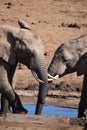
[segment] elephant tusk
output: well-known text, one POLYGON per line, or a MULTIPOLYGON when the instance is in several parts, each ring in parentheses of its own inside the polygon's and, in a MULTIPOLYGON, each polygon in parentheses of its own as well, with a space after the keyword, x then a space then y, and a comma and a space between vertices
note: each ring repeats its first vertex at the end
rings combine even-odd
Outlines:
POLYGON ((52 81, 54 79, 55 80, 59 78, 59 75, 54 76, 54 77, 48 73, 48 77, 51 77, 49 78, 51 79, 48 78, 48 81, 52 81))
POLYGON ((48 82, 50 82, 54 80, 52 78, 48 78, 48 82))
POLYGON ((38 78, 37 74, 35 74, 37 73, 33 71, 33 70, 31 70, 32 74, 36 80, 40 82, 40 83, 44 83, 44 81, 38 78))

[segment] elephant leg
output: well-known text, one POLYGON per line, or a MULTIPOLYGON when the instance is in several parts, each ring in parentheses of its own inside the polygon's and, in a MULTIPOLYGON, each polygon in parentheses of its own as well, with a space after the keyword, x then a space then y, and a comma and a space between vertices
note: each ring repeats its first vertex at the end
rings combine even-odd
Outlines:
POLYGON ((12 103, 12 112, 15 113, 22 114, 26 114, 28 111, 24 108, 18 95, 16 94, 18 93, 15 93, 16 101, 15 101, 13 105, 12 103))
POLYGON ((1 96, 1 108, 0 113, 2 114, 6 113, 10 113, 10 108, 8 100, 5 98, 3 94, 1 96))
POLYGON ((84 113, 87 108, 87 74, 84 75, 83 86, 81 96, 81 97, 78 110, 78 117, 84 117, 86 115, 84 113))
MULTIPOLYGON (((5 98, 3 94, 1 94, 1 110, 0 111, 1 115, 2 113, 10 113, 11 111, 10 111, 10 105, 7 99, 5 98)), ((8 80, 11 86, 15 89, 15 84, 17 83, 15 82, 16 80, 15 80, 16 78, 15 78, 16 76, 14 76, 15 69, 17 67, 13 66, 12 68, 10 67, 9 71, 8 71, 9 73, 8 73, 8 80)), ((13 109, 13 108, 12 109, 13 109)), ((14 110, 13 110, 14 111, 14 110)), ((15 113, 15 112, 14 113, 15 113)))
MULTIPOLYGON (((27 111, 23 106, 19 97, 11 88, 10 90, 4 93, 4 96, 8 101, 10 105, 13 109, 12 110, 13 113, 21 114, 22 112, 23 114, 27 113, 27 111)), ((5 112, 6 112, 6 111, 5 110, 5 112)))
MULTIPOLYGON (((20 99, 19 100, 19 96, 14 92, 15 93, 16 100, 14 104, 11 105, 12 109, 12 112, 15 113, 27 113, 27 111, 23 106, 20 99)), ((10 66, 8 73, 8 80, 10 84, 12 87, 13 91, 14 91, 16 82, 16 77, 15 72, 16 66, 10 66)), ((9 103, 7 105, 4 101, 4 104, 3 104, 5 108, 9 108, 8 109, 11 107, 9 105, 8 107, 9 103)), ((8 111, 9 111, 10 110, 8 110, 8 111)))
MULTIPOLYGON (((7 99, 11 107, 12 107, 13 110, 12 111, 15 113, 27 113, 27 110, 23 106, 21 102, 21 101, 18 95, 15 93, 14 89, 13 89, 11 84, 12 84, 13 76, 14 75, 14 71, 13 70, 16 70, 14 69, 15 68, 14 66, 11 66, 5 62, 3 61, 3 62, 1 62, 1 66, 0 66, 0 92, 7 99), (11 72, 11 73, 10 72, 11 72)), ((1 105, 3 106, 1 108, 3 108, 4 111, 7 108, 9 109, 9 106, 6 106, 6 104, 5 105, 2 105, 3 104, 5 103, 4 100, 2 100, 2 104, 1 105), (5 108, 3 108, 5 106, 5 108)), ((6 113, 6 112, 5 113, 6 113)))
MULTIPOLYGON (((8 80, 11 86, 12 86, 12 89, 15 89, 15 86, 16 86, 16 75, 15 75, 15 69, 16 69, 16 66, 13 66, 9 68, 9 71, 8 71, 8 80)), ((3 105, 5 105, 5 107, 8 107, 9 111, 11 110, 9 108, 10 108, 10 104, 8 103, 3 105), (6 105, 7 105, 7 106, 6 105)), ((14 108, 11 106, 12 108, 12 112, 15 113, 15 111, 14 108)), ((8 102, 8 100, 7 101, 8 102)))
POLYGON ((20 113, 26 114, 27 112, 27 111, 23 106, 19 97, 15 91, 14 92, 15 87, 15 85, 16 81, 15 83, 16 76, 14 75, 15 67, 13 70, 13 67, 11 71, 10 69, 11 72, 8 76, 10 84, 11 84, 13 90, 15 95, 15 100, 14 104, 11 105, 12 109, 13 114, 14 113, 17 113, 22 114, 20 113))

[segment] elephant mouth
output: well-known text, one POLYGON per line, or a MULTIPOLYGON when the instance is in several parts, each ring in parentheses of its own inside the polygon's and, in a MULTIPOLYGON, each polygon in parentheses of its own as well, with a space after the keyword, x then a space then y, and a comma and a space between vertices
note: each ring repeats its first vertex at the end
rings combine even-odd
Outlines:
POLYGON ((31 69, 32 74, 36 80, 40 82, 40 83, 44 83, 44 81, 40 79, 39 78, 36 72, 32 70, 31 69))

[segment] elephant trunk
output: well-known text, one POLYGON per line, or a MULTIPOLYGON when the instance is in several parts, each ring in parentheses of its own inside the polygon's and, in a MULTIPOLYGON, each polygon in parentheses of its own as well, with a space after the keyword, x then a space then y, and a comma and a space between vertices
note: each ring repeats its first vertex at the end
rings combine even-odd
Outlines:
POLYGON ((47 69, 44 57, 45 56, 41 54, 37 54, 39 55, 36 55, 36 60, 37 64, 38 68, 37 66, 38 70, 37 74, 42 81, 45 81, 43 82, 39 82, 39 87, 38 100, 37 102, 35 114, 41 114, 42 109, 45 102, 45 98, 47 94, 48 90, 48 82, 47 69))
POLYGON ((45 98, 47 94, 48 90, 47 84, 44 84, 44 86, 41 82, 39 85, 38 101, 37 102, 35 114, 41 114, 43 107, 43 106, 45 102, 45 98))

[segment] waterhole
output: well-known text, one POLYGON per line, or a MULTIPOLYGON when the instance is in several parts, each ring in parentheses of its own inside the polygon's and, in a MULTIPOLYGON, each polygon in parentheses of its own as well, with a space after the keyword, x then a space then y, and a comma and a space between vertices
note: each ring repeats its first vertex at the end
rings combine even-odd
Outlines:
MULTIPOLYGON (((77 118, 78 114, 78 109, 71 108, 57 107, 59 106, 49 105, 44 105, 42 112, 42 115, 48 115, 57 116, 61 116, 69 118, 77 118)), ((24 107, 28 110, 28 114, 30 115, 34 115, 35 111, 36 105, 31 105, 33 104, 29 105, 31 104, 24 104, 24 107)))

